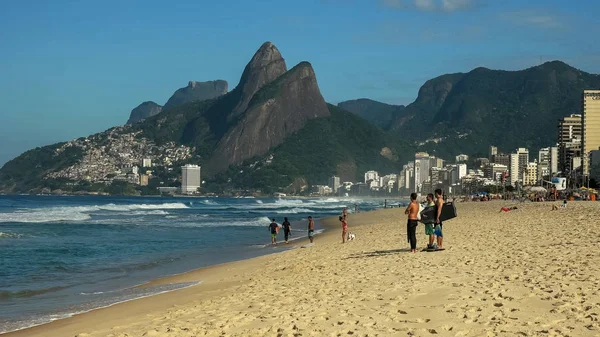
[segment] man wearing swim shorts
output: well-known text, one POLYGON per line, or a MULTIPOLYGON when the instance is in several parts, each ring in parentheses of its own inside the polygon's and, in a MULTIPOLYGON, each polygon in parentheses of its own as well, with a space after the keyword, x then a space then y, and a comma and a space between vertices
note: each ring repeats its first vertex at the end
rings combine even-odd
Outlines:
POLYGON ((278 230, 279 226, 275 221, 275 219, 272 219, 272 221, 268 228, 269 228, 271 234, 272 244, 274 245, 277 243, 276 240, 278 230))
POLYGON ((441 221, 440 222, 440 218, 442 211, 442 209, 444 202, 441 189, 436 189, 435 192, 436 202, 435 200, 436 212, 436 220, 434 230, 434 234, 437 238, 437 249, 443 249, 443 231, 442 233, 443 225, 441 221))
POLYGON ((411 201, 405 211, 405 214, 408 215, 407 226, 407 232, 408 242, 410 243, 411 251, 412 253, 416 253, 416 247, 417 243, 416 234, 416 229, 418 224, 417 220, 417 216, 419 211, 419 206, 417 202, 417 193, 411 193, 410 197, 411 201))
POLYGON ((288 240, 291 234, 291 230, 292 228, 290 222, 289 222, 287 217, 285 217, 282 226, 284 230, 284 236, 286 244, 289 243, 288 240))
MULTIPOLYGON (((429 238, 429 242, 427 246, 427 250, 433 248, 435 239, 434 230, 434 224, 432 223, 427 223, 429 224, 425 224, 425 233, 429 238)), ((435 206, 434 197, 433 193, 432 195, 430 192, 427 196, 427 201, 425 207, 431 207, 435 206)))
POLYGON ((312 218, 312 216, 309 216, 308 219, 308 236, 311 243, 313 243, 314 235, 314 221, 312 218))

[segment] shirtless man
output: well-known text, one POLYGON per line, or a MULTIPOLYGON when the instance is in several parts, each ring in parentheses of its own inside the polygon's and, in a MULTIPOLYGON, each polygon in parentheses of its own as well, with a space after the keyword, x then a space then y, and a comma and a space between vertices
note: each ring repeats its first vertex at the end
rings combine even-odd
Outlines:
POLYGON ((442 189, 436 189, 435 192, 436 201, 435 199, 436 213, 436 220, 434 229, 434 233, 437 238, 437 249, 443 249, 443 225, 440 219, 441 214, 444 201, 442 194, 442 189))
POLYGON ((314 235, 314 221, 312 218, 312 216, 309 216, 308 219, 308 236, 311 243, 313 243, 314 235))
POLYGON ((408 215, 407 227, 407 231, 408 241, 410 244, 412 253, 416 253, 417 238, 416 237, 416 229, 418 224, 417 217, 419 210, 419 205, 417 201, 417 193, 411 193, 410 198, 411 201, 405 211, 405 214, 408 215))

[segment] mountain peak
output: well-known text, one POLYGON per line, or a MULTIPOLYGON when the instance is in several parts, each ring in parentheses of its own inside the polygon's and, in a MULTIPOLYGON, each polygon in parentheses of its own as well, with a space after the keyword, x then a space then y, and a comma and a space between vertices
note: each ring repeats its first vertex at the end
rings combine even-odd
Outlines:
POLYGON ((189 81, 187 86, 179 89, 172 95, 164 106, 165 109, 180 105, 194 101, 199 101, 218 97, 227 93, 228 89, 228 83, 223 80, 215 80, 213 81, 200 82, 198 81, 189 81))
POLYGON ((152 101, 145 101, 139 105, 131 111, 130 117, 126 124, 133 124, 138 122, 149 117, 156 115, 162 111, 162 108, 163 107, 152 101))
POLYGON ((233 110, 232 117, 235 117, 244 112, 248 106, 248 104, 252 98, 262 87, 276 79, 287 71, 286 63, 281 54, 272 42, 264 42, 254 55, 251 60, 246 66, 242 75, 239 83, 235 90, 237 91, 240 97, 239 102, 233 110))

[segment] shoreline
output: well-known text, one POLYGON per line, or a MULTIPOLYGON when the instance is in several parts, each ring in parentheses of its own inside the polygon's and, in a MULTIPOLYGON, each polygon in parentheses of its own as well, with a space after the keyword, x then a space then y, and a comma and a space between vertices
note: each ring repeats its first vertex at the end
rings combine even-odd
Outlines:
POLYGON ((418 254, 410 254, 406 240, 406 218, 402 208, 384 209, 349 215, 349 230, 357 234, 356 240, 340 245, 338 220, 335 216, 319 219, 327 231, 315 238, 315 245, 309 248, 292 249, 259 257, 207 267, 166 278, 154 280, 145 286, 196 281, 203 282, 191 287, 118 304, 42 325, 2 335, 9 337, 45 337, 154 336, 158 337, 295 335, 312 336, 339 335, 400 335, 427 336, 434 333, 446 336, 474 336, 535 335, 542 331, 551 331, 558 335, 585 336, 600 332, 600 322, 591 319, 599 315, 600 251, 594 249, 599 241, 592 238, 596 228, 588 222, 600 212, 600 202, 571 202, 566 210, 549 211, 555 202, 526 203, 491 201, 483 203, 459 203, 458 218, 447 222, 444 228, 446 250, 441 252, 420 252, 426 243, 423 226, 418 227, 418 254), (500 207, 518 205, 518 211, 500 212, 500 207), (568 224, 578 235, 564 229, 568 224))
MULTIPOLYGON (((171 293, 197 287, 205 283, 204 279, 199 279, 206 274, 224 269, 228 270, 238 264, 250 263, 254 260, 262 259, 274 255, 286 253, 297 249, 301 249, 301 246, 309 242, 308 235, 300 237, 293 238, 288 245, 284 241, 280 241, 275 245, 265 244, 263 249, 283 247, 281 251, 268 252, 258 256, 230 261, 192 269, 176 274, 163 276, 129 287, 132 289, 141 289, 155 287, 165 285, 174 285, 188 283, 196 283, 178 288, 145 295, 82 311, 68 314, 64 317, 53 319, 47 322, 36 324, 6 332, 0 332, 0 336, 14 337, 25 336, 36 336, 38 330, 44 332, 38 336, 46 336, 44 330, 48 326, 63 326, 61 322, 73 319, 77 321, 80 317, 100 311, 108 310, 116 306, 125 305, 129 303, 144 300, 171 293)), ((315 240, 330 235, 333 228, 330 220, 326 223, 325 219, 333 218, 337 221, 337 217, 327 217, 323 218, 315 218, 316 224, 320 224, 322 228, 315 230, 315 240)), ((306 230, 296 230, 302 232, 306 234, 306 230)), ((66 321, 64 325, 69 325, 66 321)))

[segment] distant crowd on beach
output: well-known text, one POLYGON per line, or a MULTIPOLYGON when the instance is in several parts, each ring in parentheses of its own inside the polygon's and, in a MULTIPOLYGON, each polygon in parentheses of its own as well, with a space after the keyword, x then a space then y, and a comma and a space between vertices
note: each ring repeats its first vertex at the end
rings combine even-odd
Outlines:
MULTIPOLYGON (((277 237, 280 229, 283 229, 285 243, 288 244, 291 237, 292 226, 287 217, 284 217, 284 220, 280 226, 273 217, 270 224, 268 227, 271 235, 271 242, 274 246, 277 244, 277 237)), ((354 239, 354 235, 348 231, 348 224, 347 220, 348 216, 348 208, 344 207, 341 214, 338 218, 341 224, 342 230, 342 244, 348 241, 354 239)), ((307 227, 308 233, 308 238, 311 244, 314 243, 315 227, 315 223, 312 216, 308 216, 308 223, 307 227)), ((354 212, 357 213, 359 212, 359 208, 356 203, 354 206, 354 212)))

